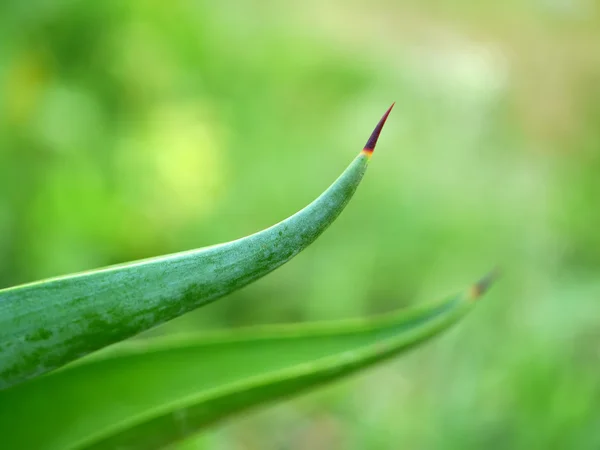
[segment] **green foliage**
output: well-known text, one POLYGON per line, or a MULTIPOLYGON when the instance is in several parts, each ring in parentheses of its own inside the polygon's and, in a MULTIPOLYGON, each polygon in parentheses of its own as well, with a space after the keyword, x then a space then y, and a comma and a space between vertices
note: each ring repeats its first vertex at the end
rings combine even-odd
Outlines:
POLYGON ((309 202, 343 167, 347 150, 363 140, 372 119, 389 99, 397 100, 393 127, 384 135, 386 150, 377 155, 369 177, 331 231, 273 274, 226 297, 145 333, 146 337, 270 323, 287 323, 366 316, 439 297, 482 268, 497 263, 509 269, 502 283, 478 309, 476 317, 417 351, 355 378, 210 428, 184 446, 188 450, 304 449, 387 450, 391 447, 436 450, 525 450, 555 448, 598 450, 600 442, 598 331, 600 327, 599 233, 600 77, 600 19, 595 2, 500 2, 376 1, 240 2, 232 1, 156 2, 0 1, 0 287, 228 241, 275 223, 309 202))
POLYGON ((469 311, 490 280, 486 278, 465 292, 439 303, 370 320, 284 327, 237 332, 210 337, 134 342, 101 353, 48 375, 0 393, 0 433, 7 448, 28 448, 42 450, 99 449, 158 449, 238 411, 288 395, 306 390, 357 371, 413 347, 445 330, 469 311), (31 423, 35 424, 35 433, 31 432, 31 423))
POLYGON ((439 304, 365 322, 335 323, 318 327, 286 327, 276 331, 250 332, 208 339, 190 339, 170 346, 164 339, 118 347, 17 386, 12 386, 35 377, 239 289, 282 265, 316 239, 338 216, 354 193, 363 176, 391 107, 379 122, 363 150, 335 182, 317 200, 283 222, 248 237, 220 245, 37 282, 0 290, 1 361, 0 432, 9 448, 62 449, 158 448, 182 439, 201 428, 231 414, 274 399, 308 389, 359 370, 416 345, 445 330, 468 311, 493 280, 491 274, 465 292, 439 304), (35 433, 31 433, 31 422, 37 423, 35 433))

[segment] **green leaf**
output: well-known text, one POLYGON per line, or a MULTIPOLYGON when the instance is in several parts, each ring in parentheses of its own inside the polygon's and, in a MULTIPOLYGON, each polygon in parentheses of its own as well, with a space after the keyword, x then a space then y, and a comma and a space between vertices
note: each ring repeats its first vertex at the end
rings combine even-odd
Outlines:
POLYGON ((247 237, 224 244, 57 278, 0 290, 0 390, 25 380, 51 370, 100 348, 122 340, 180 315, 234 291, 269 273, 289 260, 313 242, 339 215, 353 195, 363 176, 381 130, 390 112, 391 106, 378 124, 364 149, 334 183, 312 203, 291 217, 267 229, 247 237))
POLYGON ((43 450, 92 449, 155 449, 179 440, 205 426, 239 411, 314 387, 352 373, 411 348, 444 331, 471 310, 477 298, 487 289, 494 275, 490 274, 465 292, 438 303, 371 319, 308 325, 294 325, 218 335, 211 337, 130 342, 104 351, 55 372, 0 393, 0 433, 4 447, 43 450))

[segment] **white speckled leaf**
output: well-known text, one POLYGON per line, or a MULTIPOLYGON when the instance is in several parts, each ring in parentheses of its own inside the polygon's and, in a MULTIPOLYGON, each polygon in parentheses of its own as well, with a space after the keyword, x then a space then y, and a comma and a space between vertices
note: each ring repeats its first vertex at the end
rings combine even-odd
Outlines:
POLYGON ((265 230, 238 240, 219 245, 42 281, 0 290, 0 390, 56 368, 105 346, 118 342, 232 292, 262 277, 285 263, 313 242, 339 215, 355 192, 365 172, 371 155, 390 108, 379 122, 364 149, 333 184, 318 198, 293 216, 265 230))

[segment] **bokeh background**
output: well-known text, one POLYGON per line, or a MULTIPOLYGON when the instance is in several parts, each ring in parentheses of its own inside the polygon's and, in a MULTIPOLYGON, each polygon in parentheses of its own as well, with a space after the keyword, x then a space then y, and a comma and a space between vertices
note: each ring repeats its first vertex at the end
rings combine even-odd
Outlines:
POLYGON ((594 0, 435 1, 347 0, 288 2, 275 1, 143 1, 5 0, 0 11, 0 287, 47 277, 231 240, 267 227, 303 207, 331 183, 361 148, 378 119, 393 100, 397 102, 362 186, 340 218, 318 241, 286 266, 242 291, 151 331, 148 335, 265 324, 365 316, 444 296, 461 289, 497 263, 505 276, 474 314, 451 332, 404 357, 312 393, 229 420, 176 447, 184 449, 600 449, 600 60, 600 8, 594 0))

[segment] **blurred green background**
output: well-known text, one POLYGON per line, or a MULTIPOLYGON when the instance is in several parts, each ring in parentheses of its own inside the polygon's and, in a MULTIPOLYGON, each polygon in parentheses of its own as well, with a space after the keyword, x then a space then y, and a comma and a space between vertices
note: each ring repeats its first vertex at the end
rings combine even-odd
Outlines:
POLYGON ((592 0, 555 0, 483 2, 361 0, 303 1, 119 1, 35 0, 24 2, 6 0, 0 10, 0 288, 50 276, 227 241, 267 227, 303 207, 331 183, 361 148, 376 122, 392 101, 397 102, 364 182, 343 215, 313 246, 278 271, 244 290, 154 330, 149 335, 252 325, 366 316, 457 292, 497 263, 505 270, 503 279, 472 316, 448 334, 407 356, 307 395, 223 423, 176 448, 190 449, 600 449, 600 207, 600 6, 592 0))

